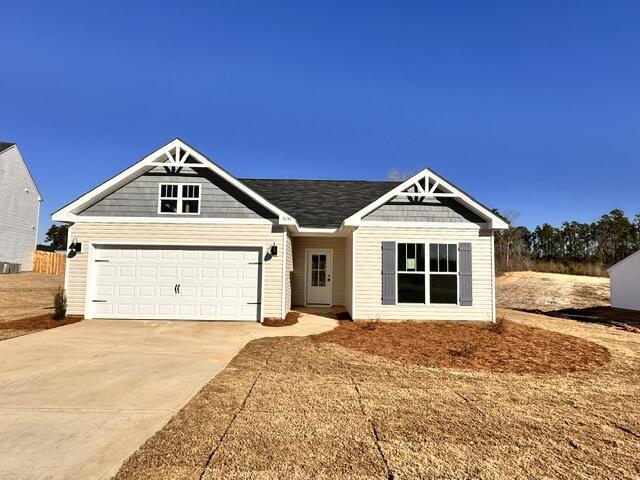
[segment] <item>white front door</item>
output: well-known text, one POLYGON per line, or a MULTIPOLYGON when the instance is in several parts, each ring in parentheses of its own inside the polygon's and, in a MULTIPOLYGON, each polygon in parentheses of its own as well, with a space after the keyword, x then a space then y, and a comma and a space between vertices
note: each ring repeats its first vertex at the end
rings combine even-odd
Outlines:
POLYGON ((332 279, 333 273, 332 250, 322 249, 312 249, 307 251, 306 272, 306 305, 315 305, 332 306, 332 279))
POLYGON ((90 299, 92 318, 213 320, 257 321, 259 317, 259 301, 260 255, 258 249, 243 249, 215 247, 96 246, 91 267, 94 281, 90 299))

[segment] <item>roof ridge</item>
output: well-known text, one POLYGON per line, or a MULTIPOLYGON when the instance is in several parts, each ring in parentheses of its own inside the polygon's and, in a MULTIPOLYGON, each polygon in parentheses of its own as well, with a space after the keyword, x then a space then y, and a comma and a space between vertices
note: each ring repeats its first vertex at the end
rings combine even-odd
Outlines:
POLYGON ((238 177, 238 180, 248 180, 271 181, 286 181, 319 182, 350 182, 357 183, 355 182, 366 183, 389 183, 398 184, 403 183, 399 181, 389 180, 373 180, 351 179, 310 179, 288 178, 258 178, 242 177, 238 177))

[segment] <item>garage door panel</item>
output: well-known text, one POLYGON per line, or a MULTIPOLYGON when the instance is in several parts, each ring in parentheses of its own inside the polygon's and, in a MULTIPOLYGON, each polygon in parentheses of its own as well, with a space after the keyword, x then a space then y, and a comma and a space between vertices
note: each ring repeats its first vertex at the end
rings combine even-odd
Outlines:
POLYGON ((258 250, 231 250, 227 248, 197 248, 125 247, 97 247, 96 260, 92 267, 97 271, 94 275, 94 290, 93 317, 103 318, 188 319, 205 320, 238 320, 257 321, 259 313, 259 280, 260 258, 258 250), (174 288, 180 283, 179 293, 174 288))

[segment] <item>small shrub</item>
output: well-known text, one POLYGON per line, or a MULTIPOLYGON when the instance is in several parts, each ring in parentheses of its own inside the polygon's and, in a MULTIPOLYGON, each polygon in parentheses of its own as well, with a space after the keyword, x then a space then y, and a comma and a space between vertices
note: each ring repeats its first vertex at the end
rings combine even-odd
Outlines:
POLYGON ((370 319, 364 324, 364 328, 371 331, 375 330, 378 326, 380 320, 378 316, 375 318, 370 319))
POLYGON ((61 320, 66 317, 67 305, 67 300, 66 295, 63 289, 59 288, 54 296, 54 320, 61 320))
POLYGON ((505 317, 497 317, 495 322, 490 326, 490 330, 494 333, 501 335, 501 334, 505 333, 506 329, 506 322, 504 318, 505 317))

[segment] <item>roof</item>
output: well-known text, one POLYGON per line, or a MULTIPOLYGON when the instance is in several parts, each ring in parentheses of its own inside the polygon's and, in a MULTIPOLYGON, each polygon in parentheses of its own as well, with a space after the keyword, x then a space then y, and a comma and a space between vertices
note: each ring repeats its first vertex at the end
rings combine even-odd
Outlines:
POLYGON ((290 214, 296 219, 301 227, 312 228, 338 228, 344 219, 365 207, 400 184, 402 182, 378 181, 325 180, 253 179, 238 179, 243 183, 271 202, 277 205, 290 214))
POLYGON ((627 257, 608 268, 607 271, 610 273, 614 270, 623 265, 634 259, 636 259, 640 258, 640 250, 639 250, 634 253, 628 256, 627 257))
POLYGON ((15 143, 5 142, 0 142, 0 153, 15 145, 15 143))

